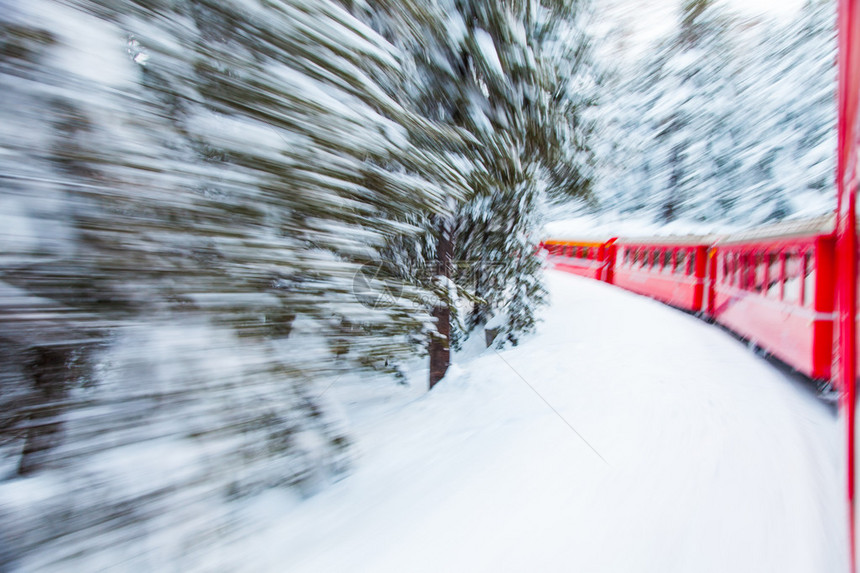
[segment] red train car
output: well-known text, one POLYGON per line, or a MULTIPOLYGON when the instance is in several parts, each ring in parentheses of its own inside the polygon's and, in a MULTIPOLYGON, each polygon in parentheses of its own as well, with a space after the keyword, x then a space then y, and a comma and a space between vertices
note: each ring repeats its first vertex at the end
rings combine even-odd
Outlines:
POLYGON ((691 237, 682 238, 618 239, 614 245, 614 284, 624 289, 651 297, 678 308, 693 312, 700 312, 703 308, 706 269, 707 239, 703 237, 691 237))
POLYGON ((832 231, 832 216, 800 223, 782 224, 724 238, 711 247, 709 254, 709 294, 706 311, 714 320, 754 343, 811 378, 824 380, 831 379, 835 309, 835 241, 832 231))
POLYGON ((615 239, 603 242, 591 240, 547 240, 542 245, 548 255, 548 261, 554 268, 589 278, 608 282, 612 282, 611 259, 611 246, 615 239))
POLYGON ((544 243, 549 262, 557 269, 612 283, 624 289, 656 299, 683 310, 703 314, 755 344, 811 378, 830 380, 833 355, 835 296, 835 245, 832 216, 813 220, 769 226, 754 231, 719 237, 703 236, 612 239, 606 242, 550 240, 544 243))

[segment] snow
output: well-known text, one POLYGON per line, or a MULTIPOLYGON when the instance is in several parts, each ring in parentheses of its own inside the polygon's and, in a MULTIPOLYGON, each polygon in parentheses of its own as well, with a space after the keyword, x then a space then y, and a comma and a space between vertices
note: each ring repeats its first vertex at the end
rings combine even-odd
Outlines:
POLYGON ((724 221, 705 223, 686 220, 676 220, 667 224, 661 224, 644 216, 622 215, 618 213, 607 212, 598 214, 586 213, 562 217, 544 224, 543 238, 563 238, 584 239, 589 238, 601 241, 620 236, 632 237, 706 235, 714 233, 727 233, 740 230, 742 226, 730 224, 724 221))
MULTIPOLYGON (((694 222, 752 226, 796 216, 817 216, 833 210, 833 179, 836 135, 835 80, 835 15, 833 3, 809 3, 790 18, 732 16, 726 4, 713 3, 694 20, 695 42, 687 42, 679 30, 663 32, 663 39, 637 51, 627 35, 616 32, 603 46, 598 64, 607 67, 606 81, 600 88, 600 102, 592 113, 595 120, 595 180, 592 210, 623 219, 631 215, 656 221, 683 219, 694 222)), ((649 10, 626 10, 627 21, 645 20, 649 10)))
MULTIPOLYGON (((285 2, 165 3, 157 10, 123 10, 124 3, 0 1, 39 49, 3 68, 7 95, 0 136, 0 174, 7 182, 0 208, 1 305, 13 309, 4 330, 4 404, 15 411, 18 436, 3 443, 5 460, 18 460, 25 429, 39 422, 30 405, 53 407, 64 434, 45 468, 25 478, 0 465, 0 571, 177 570, 673 570, 732 569, 833 570, 842 565, 839 435, 832 412, 742 351, 726 335, 653 304, 567 277, 553 276, 556 299, 541 335, 502 355, 482 348, 480 331, 471 337, 443 385, 425 394, 426 370, 417 367, 407 388, 351 371, 413 350, 430 328, 426 289, 405 289, 392 307, 368 310, 355 295, 355 271, 399 225, 416 225, 411 240, 422 257, 420 214, 452 212, 481 166, 455 151, 455 134, 398 104, 410 92, 439 87, 412 75, 410 57, 331 0, 285 2), (31 396, 28 349, 38 343, 90 344, 79 331, 93 331, 92 379, 62 391, 62 399, 31 396), (353 441, 333 412, 342 408, 364 453, 353 475, 317 492, 325 480, 343 478, 353 441), (659 362, 668 349, 691 363, 659 362), (218 32, 221 15, 236 27, 229 35, 218 32), (289 338, 272 321, 294 322, 289 338), (261 294, 271 280, 287 286, 261 294), (56 42, 36 42, 43 28, 56 42), (684 347, 667 345, 681 331, 684 347), (639 533, 645 519, 661 525, 639 533), (709 353, 724 343, 719 361, 709 353)), ((472 83, 512 97, 529 82, 503 88, 505 67, 570 75, 571 104, 591 98, 593 73, 557 60, 547 39, 545 52, 500 51, 507 28, 480 22, 452 21, 448 34, 480 63, 472 83)), ((809 120, 803 146, 785 144, 774 157, 776 182, 786 185, 828 156, 822 121, 809 120)), ((498 251, 528 253, 533 193, 519 187, 507 196, 520 211, 498 251)), ((516 317, 532 284, 520 272, 498 300, 514 300, 505 318, 516 317)), ((630 185, 635 169, 612 184, 641 198, 657 190, 656 184, 630 185)), ((790 110, 820 110, 828 92, 818 87, 790 110)), ((667 107, 679 78, 672 76, 646 118, 667 107)), ((790 94, 805 84, 804 65, 774 92, 790 94)), ((668 144, 655 149, 656 174, 665 178, 668 144)), ((586 164, 577 145, 564 145, 564 163, 586 164)), ((529 174, 512 146, 494 154, 529 174)), ((642 100, 620 98, 615 109, 638 115, 642 100)), ((741 156, 746 170, 769 156, 757 149, 741 156)), ((647 147, 647 135, 631 129, 631 150, 647 147)), ((729 105, 725 92, 710 90, 699 99, 729 105)), ((518 128, 501 108, 490 117, 498 125, 518 128)), ((732 147, 725 129, 712 136, 726 154, 732 147)), ((431 60, 450 49, 441 39, 429 48, 431 60)), ((777 185, 757 184, 748 206, 777 185)), ((566 141, 574 143, 580 131, 561 126, 566 141)), ((490 203, 481 221, 506 210, 490 203)), ((501 130, 501 147, 515 140, 501 130)))
MULTIPOLYGON (((599 4, 600 10, 594 24, 597 36, 602 37, 614 32, 624 40, 626 49, 617 54, 621 57, 634 58, 648 49, 650 44, 668 34, 677 22, 680 3, 674 0, 605 0, 599 4)), ((721 4, 746 18, 754 17, 785 20, 795 16, 802 6, 802 0, 729 0, 721 4)))
POLYGON ((66 48, 55 52, 57 68, 68 70, 77 76, 116 88, 134 89, 136 76, 134 67, 130 62, 126 52, 128 41, 120 28, 68 6, 57 3, 46 3, 41 0, 19 4, 27 6, 27 17, 61 34, 60 40, 66 48))
POLYGON ((494 73, 498 74, 500 77, 504 77, 504 71, 493 40, 489 33, 482 29, 477 28, 474 33, 476 42, 484 61, 494 73))
POLYGON ((245 508, 265 525, 253 539, 219 550, 219 568, 238 571, 411 571, 652 571, 657 572, 720 571, 838 571, 847 569, 841 429, 833 406, 818 399, 808 385, 759 357, 727 333, 683 313, 601 283, 550 270, 548 279, 552 300, 539 333, 515 348, 501 352, 483 349, 477 335, 467 342, 445 379, 431 393, 424 393, 425 369, 413 372, 410 386, 391 387, 372 380, 341 381, 328 389, 329 399, 343 404, 363 453, 352 476, 301 502, 285 493, 268 493, 264 502, 245 508))

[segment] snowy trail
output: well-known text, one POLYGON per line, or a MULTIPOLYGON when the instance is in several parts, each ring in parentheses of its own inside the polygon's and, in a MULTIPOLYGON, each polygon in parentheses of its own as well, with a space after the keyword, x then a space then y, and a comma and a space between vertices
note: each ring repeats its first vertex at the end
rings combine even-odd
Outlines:
POLYGON ((425 396, 406 389, 376 409, 387 415, 356 418, 355 429, 364 452, 352 476, 299 503, 272 493, 255 509, 268 524, 254 540, 220 561, 231 569, 250 571, 351 572, 487 571, 822 572, 847 570, 840 427, 833 409, 724 332, 680 312, 604 284, 549 271, 552 302, 538 335, 502 354, 489 350, 455 367, 439 387, 425 396))

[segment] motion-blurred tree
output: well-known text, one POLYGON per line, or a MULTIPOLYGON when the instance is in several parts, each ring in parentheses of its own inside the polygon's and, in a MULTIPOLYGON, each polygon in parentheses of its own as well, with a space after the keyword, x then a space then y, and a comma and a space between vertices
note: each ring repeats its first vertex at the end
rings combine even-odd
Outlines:
MULTIPOLYGON (((4 508, 4 522, 17 525, 0 533, 23 560, 46 545, 80 544, 55 555, 74 554, 86 562, 114 515, 133 509, 126 526, 158 516, 164 533, 182 524, 182 511, 160 515, 152 506, 187 510, 189 490, 234 497, 283 483, 302 486, 343 468, 349 439, 322 397, 338 375, 358 367, 384 368, 387 359, 412 353, 434 328, 427 313, 413 304, 428 294, 413 286, 379 306, 356 297, 355 276, 362 265, 379 260, 387 236, 416 236, 421 227, 407 223, 416 214, 442 212, 466 180, 452 168, 438 165, 428 148, 459 144, 457 132, 403 107, 383 89, 382 80, 401 82, 406 74, 394 47, 331 0, 264 2, 225 1, 37 0, 3 3, 0 61, 4 105, 0 109, 2 258, 0 262, 0 338, 15 349, 0 353, 7 457, 19 457, 22 475, 59 470, 73 487, 42 500, 21 498, 20 505, 4 508), (183 471, 170 467, 145 484, 131 471, 148 465, 141 443, 161 443, 158 464, 181 458, 183 471), (51 512, 69 512, 74 518, 53 520, 51 512), (37 527, 43 521, 56 521, 55 529, 37 527)), ((215 535, 231 522, 223 515, 200 530, 215 535)), ((386 286, 371 276, 371 289, 386 286)))
POLYGON ((691 0, 683 5, 677 29, 640 59, 622 59, 604 95, 601 112, 604 125, 599 143, 600 184, 597 194, 602 209, 624 213, 643 213, 664 224, 673 220, 754 224, 802 213, 817 215, 832 209, 830 188, 835 154, 835 67, 834 7, 831 2, 808 1, 792 21, 743 20, 711 0, 691 0))
POLYGON ((386 2, 366 12, 368 20, 410 57, 411 81, 397 91, 414 110, 431 119, 469 132, 473 143, 468 147, 434 148, 448 158, 451 154, 469 179, 468 192, 458 201, 451 201, 444 212, 422 218, 426 238, 417 244, 395 238, 391 250, 410 253, 409 257, 393 254, 395 261, 419 260, 432 270, 418 284, 435 285, 437 301, 433 312, 440 337, 435 337, 430 345, 431 387, 445 374, 449 361, 449 348, 494 314, 504 314, 501 342, 514 342, 535 327, 535 311, 545 297, 534 252, 540 205, 549 197, 587 195, 591 187, 589 125, 583 111, 593 102, 594 90, 586 25, 588 2, 502 2, 438 0, 434 2, 386 2))

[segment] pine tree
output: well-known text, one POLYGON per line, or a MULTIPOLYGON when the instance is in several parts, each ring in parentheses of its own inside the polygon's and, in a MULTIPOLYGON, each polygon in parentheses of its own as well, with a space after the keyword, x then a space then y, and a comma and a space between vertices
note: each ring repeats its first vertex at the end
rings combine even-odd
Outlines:
MULTIPOLYGON (((424 3, 386 4, 367 19, 407 54, 414 78, 399 94, 414 111, 469 134, 470 146, 442 148, 443 165, 453 161, 468 178, 468 189, 441 212, 424 216, 425 239, 411 246, 396 240, 395 249, 404 249, 429 270, 415 280, 436 292, 434 311, 438 336, 431 343, 431 387, 443 376, 449 361, 449 345, 456 346, 473 330, 495 313, 505 313, 502 341, 517 342, 520 336, 535 327, 534 311, 545 295, 534 253, 539 208, 547 192, 557 195, 585 195, 589 190, 587 122, 583 120, 584 111, 592 102, 593 92, 583 87, 589 80, 587 37, 583 32, 586 16, 585 3, 441 1, 424 3)), ((410 258, 393 254, 393 258, 400 261, 410 258)))
POLYGON ((598 195, 602 209, 630 213, 646 213, 662 224, 680 218, 689 221, 731 224, 752 224, 781 219, 797 213, 820 214, 830 209, 828 187, 831 176, 834 139, 834 58, 833 7, 825 2, 809 2, 792 22, 742 21, 712 2, 686 2, 678 29, 645 57, 618 69, 608 85, 602 110, 606 135, 598 144, 600 172, 598 195))
MULTIPOLYGON (((42 550, 57 556, 74 555, 82 570, 98 550, 99 533, 128 508, 136 508, 123 526, 170 538, 191 562, 202 538, 227 534, 236 523, 211 503, 282 485, 306 489, 347 466, 350 439, 322 396, 342 373, 359 368, 385 368, 386 360, 411 353, 433 330, 429 314, 412 306, 426 294, 412 283, 383 305, 370 304, 356 293, 358 270, 379 260, 388 236, 415 237, 423 229, 409 221, 447 208, 450 182, 462 186, 460 173, 435 165, 434 145, 463 145, 455 131, 402 107, 383 87, 382 80, 401 81, 405 73, 395 48, 332 0, 265 2, 86 0, 62 2, 20 2, 0 15, 3 30, 0 69, 4 90, 2 156, 4 218, 25 232, 5 238, 0 281, 4 318, 0 328, 4 404, 12 413, 1 430, 12 442, 3 455, 27 451, 18 468, 22 474, 62 471, 69 490, 43 499, 23 499, 3 512, 15 529, 0 532, 23 560, 42 550), (182 511, 153 511, 153 507, 199 510, 209 518, 190 539, 185 537, 182 511), (161 468, 155 480, 129 474, 136 467, 161 468), (149 459, 146 444, 158 444, 162 455, 149 459), (46 519, 58 524, 51 532, 37 525, 46 519), (144 525, 157 516, 159 528, 144 525)), ((377 292, 388 284, 373 276, 362 284, 377 292)), ((145 556, 124 566, 158 567, 145 556)))

